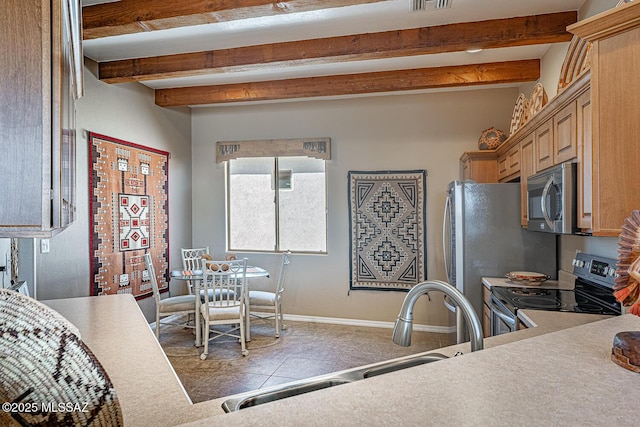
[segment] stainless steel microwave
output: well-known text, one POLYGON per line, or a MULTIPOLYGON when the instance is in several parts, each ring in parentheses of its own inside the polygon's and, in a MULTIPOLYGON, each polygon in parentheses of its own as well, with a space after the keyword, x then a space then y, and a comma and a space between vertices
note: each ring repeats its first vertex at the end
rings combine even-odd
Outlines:
POLYGON ((568 162, 560 164, 531 176, 527 180, 527 192, 528 226, 529 230, 561 234, 571 234, 577 230, 576 213, 576 164, 568 162))

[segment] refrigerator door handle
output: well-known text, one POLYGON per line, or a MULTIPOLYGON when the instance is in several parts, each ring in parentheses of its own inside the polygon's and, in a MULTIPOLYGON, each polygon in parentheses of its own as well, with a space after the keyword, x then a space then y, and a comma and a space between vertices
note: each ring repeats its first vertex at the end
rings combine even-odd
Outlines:
POLYGON ((449 235, 447 232, 447 227, 449 215, 451 207, 449 193, 447 195, 444 208, 442 237, 443 251, 444 264, 447 277, 447 282, 451 283, 450 273, 449 269, 449 265, 447 259, 447 253, 449 241, 449 235))

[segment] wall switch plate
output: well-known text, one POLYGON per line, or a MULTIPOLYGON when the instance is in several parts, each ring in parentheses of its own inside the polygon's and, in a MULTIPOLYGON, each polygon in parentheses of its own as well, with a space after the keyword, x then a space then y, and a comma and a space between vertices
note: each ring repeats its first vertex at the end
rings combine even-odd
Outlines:
POLYGON ((49 239, 41 239, 40 245, 41 244, 40 252, 43 253, 49 253, 50 249, 50 243, 49 239))

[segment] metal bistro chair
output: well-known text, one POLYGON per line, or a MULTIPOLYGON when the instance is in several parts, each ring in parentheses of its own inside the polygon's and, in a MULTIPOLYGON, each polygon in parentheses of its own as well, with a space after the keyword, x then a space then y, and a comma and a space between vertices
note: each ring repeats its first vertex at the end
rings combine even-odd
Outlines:
MULTIPOLYGON (((181 253, 183 268, 183 270, 198 270, 202 269, 203 254, 207 258, 211 259, 209 252, 209 248, 207 245, 206 247, 196 248, 181 248, 181 253)), ((194 294, 194 285, 193 281, 187 281, 188 288, 190 294, 194 294)))
POLYGON ((207 261, 203 262, 203 274, 202 283, 204 302, 201 306, 201 314, 203 321, 203 333, 204 351, 201 355, 202 361, 207 358, 209 351, 209 341, 224 336, 239 338, 241 345, 242 355, 246 356, 248 352, 245 345, 245 332, 244 328, 246 308, 244 302, 244 289, 246 281, 246 272, 247 262, 246 258, 241 260, 207 261), (223 331, 211 327, 219 325, 233 325, 232 329, 223 331), (215 298, 210 297, 215 294, 215 298))
POLYGON ((275 319, 275 337, 279 338, 280 329, 287 329, 284 323, 281 305, 282 295, 284 291, 284 283, 286 270, 289 263, 290 250, 282 253, 282 262, 275 292, 253 290, 248 292, 249 300, 249 308, 250 316, 259 319, 275 319), (273 314, 264 314, 265 310, 267 312, 273 312, 273 314))
MULTIPOLYGON (((144 260, 148 275, 152 285, 153 292, 156 308, 156 319, 155 333, 158 340, 159 338, 159 333, 162 317, 184 314, 191 315, 195 315, 195 295, 182 295, 161 299, 155 269, 152 262, 151 253, 144 254, 144 260)), ((174 323, 165 321, 161 324, 178 325, 186 327, 195 327, 184 323, 174 323)))

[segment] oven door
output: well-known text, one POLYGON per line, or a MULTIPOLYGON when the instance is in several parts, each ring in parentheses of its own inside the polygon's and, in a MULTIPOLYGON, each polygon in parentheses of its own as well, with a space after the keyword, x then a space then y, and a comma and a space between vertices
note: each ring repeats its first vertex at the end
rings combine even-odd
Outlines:
POLYGON ((497 299, 494 295, 491 295, 490 300, 490 308, 491 312, 490 316, 491 336, 494 336, 516 331, 518 328, 518 320, 516 315, 506 308, 504 304, 497 299))

